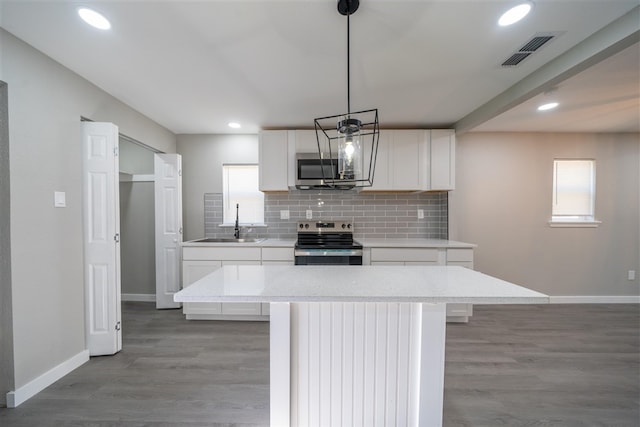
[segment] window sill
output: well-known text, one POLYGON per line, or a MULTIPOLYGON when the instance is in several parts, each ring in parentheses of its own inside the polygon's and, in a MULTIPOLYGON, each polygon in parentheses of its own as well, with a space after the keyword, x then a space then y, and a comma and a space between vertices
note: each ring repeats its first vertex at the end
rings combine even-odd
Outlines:
MULTIPOLYGON (((268 225, 264 223, 249 224, 245 223, 240 223, 239 226, 241 228, 259 228, 264 227, 264 228, 268 227, 268 225)), ((235 228, 235 223, 230 223, 232 224, 219 224, 218 227, 223 228, 235 228)))
POLYGON ((548 223, 550 227, 557 228, 596 228, 603 222, 595 220, 593 221, 549 221, 548 223))

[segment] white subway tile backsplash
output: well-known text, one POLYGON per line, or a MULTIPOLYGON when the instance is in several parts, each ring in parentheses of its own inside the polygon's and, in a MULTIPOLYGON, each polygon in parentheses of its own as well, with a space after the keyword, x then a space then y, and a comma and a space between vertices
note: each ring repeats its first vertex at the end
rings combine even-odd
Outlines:
MULTIPOLYGON (((355 223, 354 237, 359 238, 439 238, 446 239, 448 235, 448 192, 409 194, 344 193, 328 191, 323 192, 298 192, 271 194, 265 194, 265 216, 266 228, 254 228, 247 234, 251 237, 280 238, 296 238, 296 222, 305 219, 307 210, 313 210, 313 219, 328 219, 347 218, 355 223), (286 220, 279 219, 281 209, 288 209, 291 217, 286 220), (417 219, 417 209, 423 209, 425 219, 417 219)), ((218 226, 222 221, 222 193, 206 193, 204 199, 205 237, 227 237, 232 231, 218 226)))

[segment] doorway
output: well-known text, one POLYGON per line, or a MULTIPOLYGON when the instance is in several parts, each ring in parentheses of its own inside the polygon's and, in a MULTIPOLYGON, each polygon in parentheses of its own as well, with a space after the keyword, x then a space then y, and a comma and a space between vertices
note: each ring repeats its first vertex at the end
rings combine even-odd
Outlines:
POLYGON ((121 257, 121 290, 122 301, 138 301, 155 302, 156 298, 155 256, 154 193, 154 155, 156 151, 137 141, 124 135, 120 134, 119 141, 119 157, 120 221, 121 239, 120 243, 121 257))

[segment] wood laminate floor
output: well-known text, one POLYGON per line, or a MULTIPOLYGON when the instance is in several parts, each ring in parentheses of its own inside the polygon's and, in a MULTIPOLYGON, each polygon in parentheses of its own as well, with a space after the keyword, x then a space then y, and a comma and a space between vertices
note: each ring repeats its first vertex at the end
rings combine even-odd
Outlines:
MULTIPOLYGON (((470 324, 449 324, 447 330, 444 418, 444 426, 605 426, 640 427, 640 306, 629 304, 596 305, 476 306, 470 324)), ((87 363, 15 409, 0 408, 0 427, 35 426, 164 426, 267 426, 269 414, 269 386, 268 323, 246 322, 185 321, 180 310, 155 310, 152 303, 123 303, 123 351, 114 356, 94 357, 87 363)))

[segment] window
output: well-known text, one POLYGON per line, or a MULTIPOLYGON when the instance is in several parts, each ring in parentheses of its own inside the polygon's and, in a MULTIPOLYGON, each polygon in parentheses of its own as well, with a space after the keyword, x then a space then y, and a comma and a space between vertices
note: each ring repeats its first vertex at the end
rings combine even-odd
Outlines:
POLYGON ((595 160, 583 160, 579 159, 561 160, 555 159, 553 170, 553 186, 552 215, 551 224, 572 225, 588 224, 592 225, 597 224, 594 214, 595 200, 595 160))
POLYGON ((239 223, 247 225, 264 224, 264 194, 258 190, 259 184, 258 165, 252 164, 225 164, 223 167, 223 224, 234 224, 236 219, 236 204, 239 204, 239 223))

